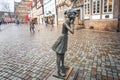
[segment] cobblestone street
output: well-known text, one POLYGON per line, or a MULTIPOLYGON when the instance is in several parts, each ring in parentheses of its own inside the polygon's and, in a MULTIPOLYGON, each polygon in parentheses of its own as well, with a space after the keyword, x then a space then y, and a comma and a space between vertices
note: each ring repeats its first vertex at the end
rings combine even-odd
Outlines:
MULTIPOLYGON (((38 31, 36 27, 36 33, 30 33, 29 28, 27 25, 21 25, 17 26, 14 24, 9 24, 9 28, 7 25, 7 28, 2 31, 0 31, 0 80, 47 80, 47 79, 56 69, 56 56, 54 51, 52 51, 51 47, 60 35, 61 31, 61 29, 54 29, 52 32, 48 25, 48 27, 40 27, 40 31, 38 31)), ((65 57, 65 64, 73 67, 77 69, 79 69, 79 74, 77 80, 120 80, 120 33, 112 32, 103 32, 91 30, 83 29, 80 30, 76 30, 74 35, 69 34, 68 50, 65 57)), ((71 76, 75 73, 73 71, 70 76, 69 80, 73 80, 74 76, 71 76)))

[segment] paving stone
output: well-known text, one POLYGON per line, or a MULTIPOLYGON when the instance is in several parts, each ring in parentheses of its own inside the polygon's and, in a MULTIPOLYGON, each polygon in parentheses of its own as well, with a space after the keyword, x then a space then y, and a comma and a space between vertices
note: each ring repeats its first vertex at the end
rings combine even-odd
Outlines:
POLYGON ((102 76, 101 78, 101 75, 98 74, 97 76, 97 80, 101 80, 102 76))
POLYGON ((107 80, 107 76, 102 75, 102 80, 107 80))
POLYGON ((96 80, 96 78, 91 78, 91 80, 96 80))
POLYGON ((108 77, 108 80, 114 80, 113 77, 108 77))
MULTIPOLYGON (((90 77, 85 77, 85 80, 91 80, 90 77)), ((79 80, 79 79, 78 78, 78 80, 79 80)))
MULTIPOLYGON (((61 27, 59 28, 59 33, 57 29, 53 30, 55 31, 50 31, 50 27, 41 26, 41 31, 39 32, 36 31, 35 34, 30 33, 29 31, 29 27, 26 25, 20 25, 19 27, 13 24, 9 24, 8 27, 10 26, 10 28, 8 28, 0 33, 0 80, 33 80, 47 80, 47 76, 48 78, 56 69, 56 56, 55 52, 50 48, 61 34, 61 27)), ((84 29, 82 30, 75 31, 75 35, 69 35, 68 46, 68 51, 66 52, 65 59, 65 64, 72 66, 75 68, 79 68, 80 72, 79 70, 78 80, 119 80, 120 78, 120 43, 120 37, 120 33, 112 32, 103 32, 91 30, 84 29)), ((70 77, 73 78, 72 74, 70 77)))

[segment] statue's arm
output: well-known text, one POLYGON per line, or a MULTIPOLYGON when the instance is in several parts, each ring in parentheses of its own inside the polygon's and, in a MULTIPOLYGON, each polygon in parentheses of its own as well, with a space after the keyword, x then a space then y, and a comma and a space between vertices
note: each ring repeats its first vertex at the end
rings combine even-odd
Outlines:
POLYGON ((68 24, 64 23, 66 28, 73 34, 74 34, 74 24, 71 24, 71 28, 68 24))

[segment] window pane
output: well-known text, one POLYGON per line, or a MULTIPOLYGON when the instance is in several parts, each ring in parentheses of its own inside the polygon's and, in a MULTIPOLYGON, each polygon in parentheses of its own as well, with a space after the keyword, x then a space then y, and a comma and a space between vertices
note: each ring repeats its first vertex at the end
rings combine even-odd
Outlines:
POLYGON ((94 0, 93 3, 93 14, 100 13, 100 0, 95 0, 97 1, 94 0))
POLYGON ((97 1, 97 13, 101 12, 100 11, 100 1, 97 1))
POLYGON ((85 10, 84 9, 85 14, 89 14, 90 12, 90 0, 84 0, 84 6, 85 4, 84 8, 85 10))
POLYGON ((93 2, 93 13, 95 13, 96 6, 96 2, 93 2))
POLYGON ((113 8, 112 10, 113 6, 112 8, 113 4, 113 2, 112 4, 113 0, 104 0, 104 11, 105 13, 109 13, 112 12, 113 8))
POLYGON ((111 12, 112 12, 112 6, 109 6, 109 7, 108 11, 111 12))

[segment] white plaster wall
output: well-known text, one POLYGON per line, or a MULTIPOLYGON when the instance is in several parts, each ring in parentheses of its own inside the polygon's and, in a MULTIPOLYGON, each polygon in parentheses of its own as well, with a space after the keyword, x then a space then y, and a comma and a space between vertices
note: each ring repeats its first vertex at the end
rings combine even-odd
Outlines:
POLYGON ((100 15, 92 15, 92 19, 100 19, 100 15))
POLYGON ((103 16, 102 14, 102 19, 113 19, 113 14, 104 14, 103 16), (105 18, 106 15, 109 15, 109 18, 105 18))
POLYGON ((51 12, 51 14, 56 14, 55 4, 55 0, 44 0, 44 16, 49 16, 45 14, 48 13, 50 10, 51 12))

